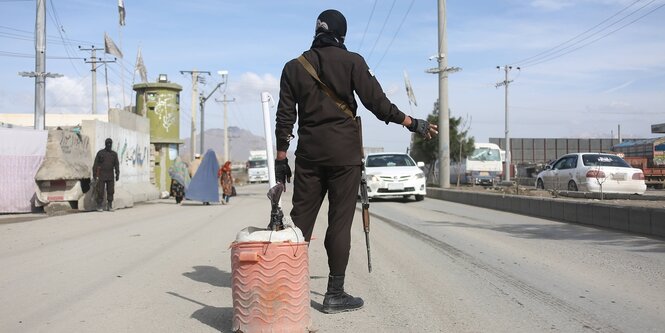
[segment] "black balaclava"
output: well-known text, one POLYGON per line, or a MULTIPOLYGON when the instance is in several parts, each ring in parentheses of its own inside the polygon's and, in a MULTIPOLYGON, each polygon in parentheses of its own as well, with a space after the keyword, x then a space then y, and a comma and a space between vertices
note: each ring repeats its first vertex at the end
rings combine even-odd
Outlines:
POLYGON ((105 141, 105 150, 109 152, 113 151, 112 150, 112 140, 111 138, 107 138, 105 141))
POLYGON ((345 18, 341 12, 333 9, 329 9, 322 12, 318 17, 316 22, 315 35, 314 40, 312 44, 312 48, 328 46, 334 46, 346 49, 344 41, 347 30, 347 23, 345 18))

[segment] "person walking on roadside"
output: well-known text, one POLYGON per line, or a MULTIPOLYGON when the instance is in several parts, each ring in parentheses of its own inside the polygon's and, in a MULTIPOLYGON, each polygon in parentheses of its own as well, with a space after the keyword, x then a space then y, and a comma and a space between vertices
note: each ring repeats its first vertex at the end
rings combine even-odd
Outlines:
POLYGON ((218 172, 218 176, 220 179, 220 184, 222 188, 222 204, 228 204, 233 191, 233 181, 231 166, 231 161, 226 161, 224 165, 220 168, 218 172))
POLYGON ((210 148, 205 154, 189 185, 185 191, 185 197, 190 200, 201 201, 205 206, 210 205, 210 202, 219 202, 219 188, 217 175, 219 168, 219 164, 215 152, 210 148))
POLYGON ((316 19, 315 36, 310 49, 304 52, 301 57, 287 62, 282 72, 275 130, 277 151, 275 166, 276 180, 284 184, 290 182, 291 172, 286 155, 291 140, 294 123, 298 120, 298 140, 296 152, 294 187, 291 215, 293 222, 303 231, 306 241, 310 241, 318 212, 327 193, 329 203, 328 224, 324 244, 328 257, 329 274, 327 290, 324 296, 322 312, 333 313, 356 310, 364 306, 364 300, 345 293, 344 286, 345 274, 349 258, 351 229, 361 177, 361 166, 363 157, 359 123, 356 119, 358 105, 354 97, 354 91, 364 106, 380 120, 405 126, 410 131, 429 139, 437 134, 437 126, 420 119, 407 116, 389 101, 371 70, 359 54, 347 51, 344 41, 347 29, 346 18, 338 10, 325 10, 316 19))
POLYGON ((107 202, 106 211, 114 210, 112 204, 114 197, 114 182, 119 180, 119 161, 117 153, 111 149, 113 142, 111 138, 107 138, 105 141, 105 148, 98 151, 94 160, 93 167, 93 177, 96 182, 97 211, 102 211, 102 207, 104 195, 104 191, 106 188, 107 202))
POLYGON ((169 169, 169 174, 171 178, 170 195, 174 197, 178 205, 183 199, 185 195, 185 188, 189 185, 190 179, 189 173, 188 169, 186 165, 179 156, 178 156, 174 162, 169 169))

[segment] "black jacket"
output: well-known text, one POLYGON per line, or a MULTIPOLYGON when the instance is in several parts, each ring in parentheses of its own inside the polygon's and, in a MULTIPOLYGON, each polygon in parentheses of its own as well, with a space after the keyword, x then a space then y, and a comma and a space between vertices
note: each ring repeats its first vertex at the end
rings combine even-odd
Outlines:
MULTIPOLYGON (((286 64, 282 72, 275 130, 277 151, 286 151, 289 147, 289 138, 298 119, 298 144, 295 155, 309 162, 327 166, 360 165, 362 158, 361 144, 358 127, 355 121, 342 111, 307 72, 296 58, 286 64)), ((378 118, 387 124, 391 122, 399 124, 403 122, 405 114, 389 101, 364 59, 358 54, 333 46, 314 48, 302 53, 312 65, 323 82, 335 92, 337 96, 348 104, 356 115, 358 105, 354 97, 354 91, 364 106, 378 118)))
POLYGON ((119 176, 119 162, 117 153, 114 151, 106 151, 105 149, 101 149, 96 155, 93 165, 93 177, 98 177, 101 181, 108 180, 114 180, 114 176, 117 175, 119 176))

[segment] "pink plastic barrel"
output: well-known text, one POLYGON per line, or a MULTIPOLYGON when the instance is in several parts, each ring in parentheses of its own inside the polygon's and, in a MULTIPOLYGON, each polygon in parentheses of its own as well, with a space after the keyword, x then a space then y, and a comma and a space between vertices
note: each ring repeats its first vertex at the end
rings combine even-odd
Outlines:
POLYGON ((282 242, 278 243, 262 242, 236 242, 231 245, 233 315, 233 331, 246 333, 263 332, 275 333, 280 332, 308 332, 311 326, 307 243, 282 242))

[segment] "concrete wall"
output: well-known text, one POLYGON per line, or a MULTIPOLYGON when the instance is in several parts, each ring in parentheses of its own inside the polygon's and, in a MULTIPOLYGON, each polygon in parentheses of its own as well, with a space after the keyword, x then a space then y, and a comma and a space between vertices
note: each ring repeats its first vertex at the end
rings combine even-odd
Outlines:
MULTIPOLYGON (((563 155, 570 153, 585 152, 610 152, 612 146, 619 143, 618 139, 611 138, 597 139, 571 138, 511 138, 511 163, 515 164, 524 163, 544 163, 551 160, 555 160, 563 155)), ((489 142, 499 145, 501 149, 505 149, 505 138, 490 138, 489 142)))
POLYGON ((150 179, 149 159, 150 147, 150 139, 148 133, 142 133, 127 129, 115 124, 99 122, 100 121, 84 121, 80 132, 90 138, 90 160, 92 161, 99 150, 104 148, 104 142, 107 137, 113 139, 113 148, 118 154, 120 162, 120 183, 149 183, 150 179))
POLYGON ((108 119, 110 123, 118 125, 123 128, 135 131, 141 133, 150 133, 150 122, 148 118, 123 110, 119 109, 110 109, 108 112, 108 119))
POLYGON ((568 200, 553 198, 545 198, 454 190, 450 189, 427 188, 427 197, 519 214, 565 222, 582 224, 607 228, 634 233, 652 236, 665 237, 665 208, 651 208, 628 206, 620 206, 602 203, 568 200))
MULTIPOLYGON (((116 115, 121 123, 140 130, 140 131, 131 130, 114 123, 105 123, 97 121, 84 121, 81 130, 82 134, 89 137, 90 143, 90 160, 92 161, 98 150, 103 149, 105 139, 110 137, 113 141, 113 148, 118 154, 120 162, 120 180, 116 184, 116 191, 114 201, 114 208, 132 207, 135 202, 158 199, 160 195, 159 191, 150 183, 150 136, 144 122, 140 119, 146 119, 128 112, 118 110, 116 115)), ((79 200, 79 210, 91 210, 96 208, 89 193, 79 200)))
POLYGON ((89 138, 74 131, 67 129, 49 129, 48 134, 46 157, 35 177, 36 180, 81 179, 91 177, 92 161, 90 158, 90 153, 89 138))

